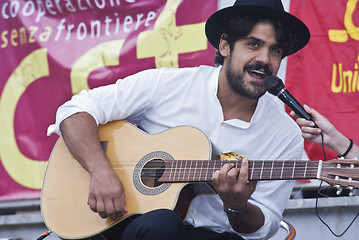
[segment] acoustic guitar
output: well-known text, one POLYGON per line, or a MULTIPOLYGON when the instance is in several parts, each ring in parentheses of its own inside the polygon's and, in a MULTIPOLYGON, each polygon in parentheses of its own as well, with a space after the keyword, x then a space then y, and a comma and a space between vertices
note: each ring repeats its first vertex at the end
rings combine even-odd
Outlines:
MULTIPOLYGON (((175 210, 184 218, 190 203, 196 195, 214 193, 207 183, 210 183, 214 172, 222 167, 228 161, 210 160, 212 155, 210 141, 205 134, 196 128, 187 126, 176 127, 164 132, 153 135, 143 132, 128 122, 122 121, 115 121, 99 127, 100 140, 116 174, 120 177, 125 189, 128 212, 123 216, 115 220, 103 219, 96 213, 92 212, 87 203, 89 191, 90 176, 73 157, 68 150, 62 138, 58 140, 51 154, 47 167, 41 194, 41 210, 44 221, 48 228, 61 238, 70 239, 79 239, 94 236, 122 222, 130 217, 160 208, 175 210)), ((257 180, 321 179, 333 185, 359 187, 359 161, 348 160, 313 161, 249 160, 249 180, 257 180)), ((241 158, 237 161, 232 161, 238 169, 241 165, 241 158)))

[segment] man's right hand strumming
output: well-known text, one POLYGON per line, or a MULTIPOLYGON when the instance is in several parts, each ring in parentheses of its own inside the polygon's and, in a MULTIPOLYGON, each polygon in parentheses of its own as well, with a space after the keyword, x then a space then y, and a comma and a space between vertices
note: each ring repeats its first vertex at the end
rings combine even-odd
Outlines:
POLYGON ((112 168, 105 171, 101 170, 91 173, 91 177, 89 191, 89 197, 88 202, 89 206, 93 211, 98 213, 102 218, 110 217, 111 219, 115 219, 121 216, 127 212, 127 209, 125 203, 125 193, 124 188, 121 181, 115 173, 112 168))
POLYGON ((79 112, 67 118, 61 123, 60 128, 63 138, 68 148, 75 158, 81 165, 91 176, 89 190, 89 197, 88 202, 89 206, 93 211, 98 213, 103 218, 109 217, 114 219, 123 215, 127 210, 125 203, 125 195, 124 188, 121 181, 113 169, 111 164, 107 158, 105 153, 101 145, 98 133, 98 127, 94 118, 89 113, 79 112))

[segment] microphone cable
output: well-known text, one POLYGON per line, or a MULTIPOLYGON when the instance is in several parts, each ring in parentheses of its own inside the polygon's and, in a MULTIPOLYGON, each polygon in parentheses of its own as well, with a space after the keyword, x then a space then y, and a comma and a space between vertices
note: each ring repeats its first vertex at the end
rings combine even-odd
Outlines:
MULTIPOLYGON (((323 181, 322 179, 318 188, 316 199, 315 210, 316 214, 319 219, 329 230, 335 237, 340 237, 344 235, 349 229, 352 225, 359 215, 359 211, 347 227, 342 233, 338 234, 334 233, 334 232, 328 224, 320 217, 318 209, 318 203, 319 195, 323 196, 324 197, 328 197, 328 192, 326 195, 321 193, 321 188, 323 181)), ((326 154, 324 146, 324 137, 322 132, 320 133, 322 142, 321 144, 324 158, 324 161, 327 161, 326 156, 326 154)), ((312 121, 316 124, 314 120, 312 121)))

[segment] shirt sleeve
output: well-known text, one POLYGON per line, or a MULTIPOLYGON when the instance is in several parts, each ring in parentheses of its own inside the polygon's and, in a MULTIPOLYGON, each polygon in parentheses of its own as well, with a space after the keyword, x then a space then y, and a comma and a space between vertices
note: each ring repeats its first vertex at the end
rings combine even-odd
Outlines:
POLYGON ((58 108, 56 115, 56 123, 48 127, 48 135, 55 133, 61 136, 60 125, 63 120, 79 112, 87 112, 93 117, 98 125, 107 123, 107 122, 121 119, 132 120, 136 120, 142 115, 153 100, 154 92, 158 83, 158 71, 150 70, 144 71, 119 80, 114 84, 96 88, 88 91, 82 90, 79 95, 75 95, 68 101, 58 108))

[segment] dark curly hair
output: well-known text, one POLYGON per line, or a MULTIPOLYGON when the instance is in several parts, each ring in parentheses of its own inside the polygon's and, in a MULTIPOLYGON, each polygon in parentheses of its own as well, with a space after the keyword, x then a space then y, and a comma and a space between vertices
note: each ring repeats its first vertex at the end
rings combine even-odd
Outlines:
MULTIPOLYGON (((295 40, 292 34, 287 26, 282 22, 267 18, 256 15, 251 16, 238 16, 234 18, 229 22, 221 27, 221 32, 220 36, 229 43, 230 49, 232 52, 235 42, 239 39, 243 38, 250 33, 257 23, 267 23, 272 24, 276 32, 276 36, 278 45, 282 48, 283 52, 283 58, 287 56, 295 40), (225 34, 225 37, 222 35, 225 34)), ((223 65, 224 58, 217 49, 216 53, 215 62, 216 65, 223 65)))

